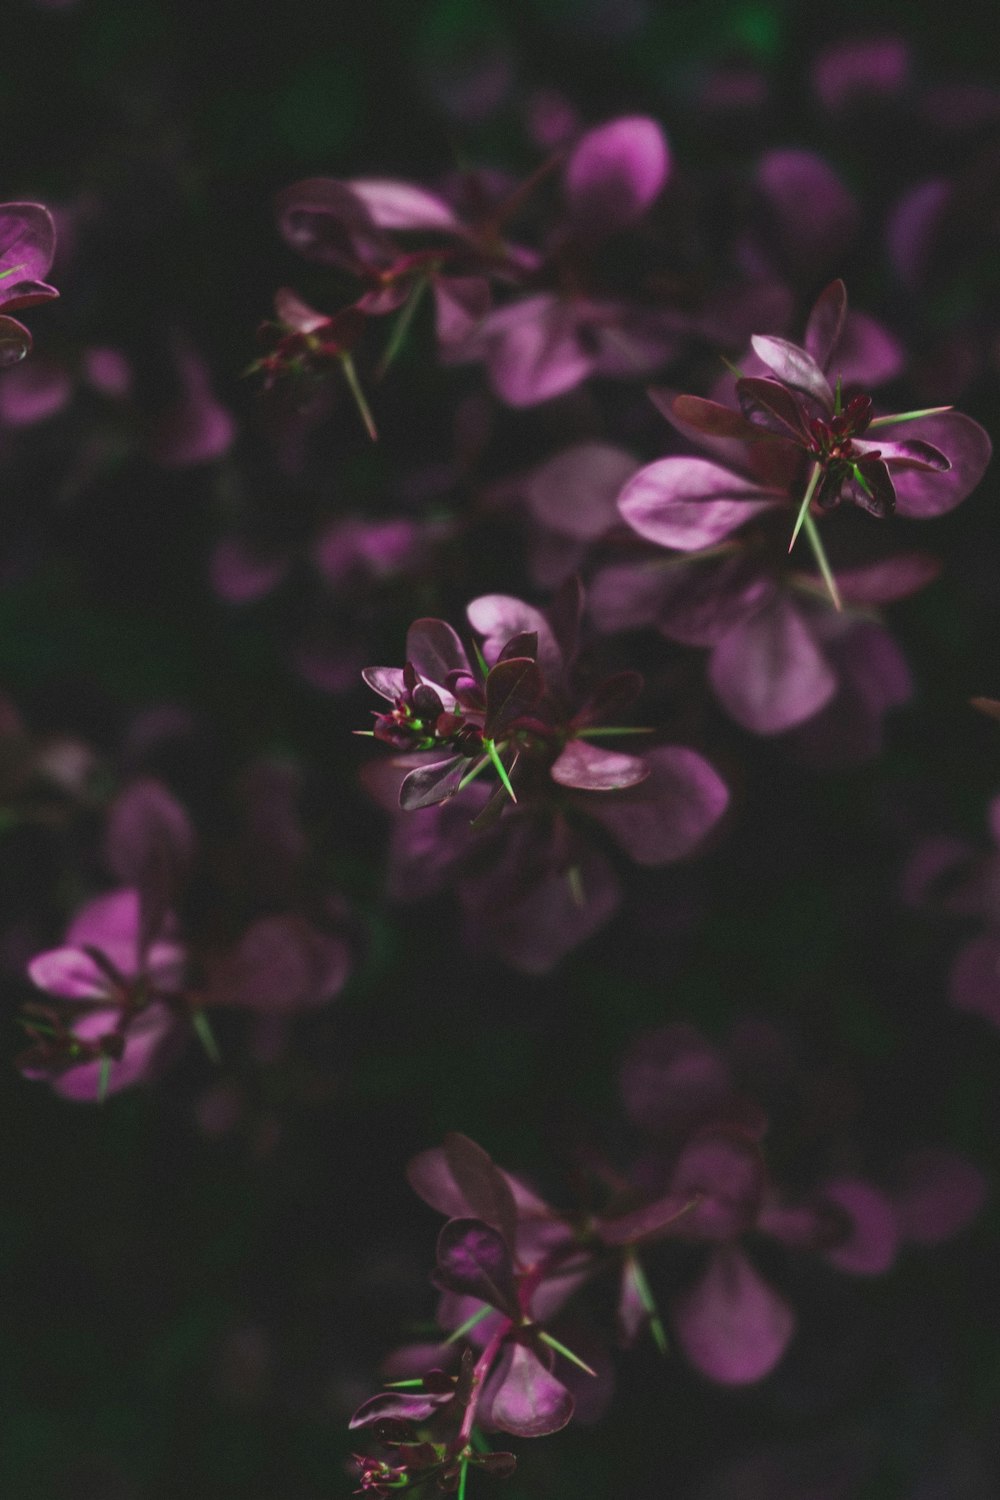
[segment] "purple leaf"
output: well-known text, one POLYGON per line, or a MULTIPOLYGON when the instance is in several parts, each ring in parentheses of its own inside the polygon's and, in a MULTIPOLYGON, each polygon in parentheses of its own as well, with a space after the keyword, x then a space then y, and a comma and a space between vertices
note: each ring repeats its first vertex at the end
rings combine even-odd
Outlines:
POLYGON ((844 387, 854 385, 869 389, 882 384, 899 376, 905 368, 907 357, 902 345, 882 324, 867 315, 857 311, 849 311, 843 332, 828 373, 833 379, 840 378, 844 387))
POLYGON ((627 1054, 620 1076, 620 1089, 627 1117, 641 1129, 655 1134, 690 1128, 720 1112, 732 1086, 729 1065, 718 1049, 690 1025, 674 1024, 638 1037, 627 1054))
POLYGON ((756 183, 773 215, 783 256, 795 276, 814 283, 838 264, 854 238, 859 220, 858 204, 839 177, 823 159, 810 151, 797 149, 776 149, 764 153, 756 167, 756 183))
POLYGON ((578 793, 578 805, 590 816, 601 822, 625 853, 639 865, 658 865, 679 859, 692 852, 722 816, 729 801, 728 789, 706 759, 686 747, 661 747, 647 753, 644 758, 650 774, 642 783, 609 796, 595 793, 578 793))
POLYGON ((372 222, 380 229, 393 230, 435 230, 453 232, 460 230, 461 226, 453 211, 444 200, 426 190, 405 181, 382 179, 353 179, 348 184, 350 191, 364 206, 372 222))
POLYGON ((661 128, 654 120, 643 117, 624 117, 588 131, 575 146, 566 167, 565 182, 568 201, 574 218, 588 237, 599 237, 625 227, 639 219, 661 191, 669 175, 671 163, 669 149, 661 128))
POLYGON ((473 1216, 481 1219, 498 1230, 511 1250, 515 1247, 518 1215, 514 1196, 507 1178, 495 1165, 486 1151, 468 1137, 452 1131, 444 1139, 444 1155, 452 1177, 473 1216))
POLYGON ((497 395, 511 406, 526 407, 544 402, 573 389, 591 373, 595 359, 584 348, 579 337, 577 317, 573 309, 553 296, 542 293, 518 300, 489 314, 472 337, 476 345, 483 348, 492 385, 497 395))
POLYGON ((894 1204, 901 1237, 916 1243, 934 1245, 944 1242, 962 1231, 978 1216, 988 1195, 988 1184, 982 1172, 964 1158, 950 1151, 938 1148, 924 1148, 908 1153, 902 1164, 901 1182, 894 1196, 894 1204))
POLYGON ((18 320, 0 315, 0 370, 16 365, 25 358, 32 348, 32 340, 30 332, 18 320))
POLYGON ((249 926, 212 985, 212 998, 216 1003, 241 1006, 266 1014, 287 1015, 322 1005, 336 997, 345 982, 350 968, 349 948, 342 939, 320 931, 295 912, 260 917, 249 926))
POLYGON ((193 860, 195 833, 186 812, 161 783, 151 778, 143 778, 134 782, 117 797, 109 812, 105 836, 105 858, 112 873, 122 882, 139 890, 142 904, 142 941, 144 945, 160 932, 169 908, 174 905, 193 860))
POLYGON ((822 1198, 842 1211, 846 1218, 848 1230, 835 1245, 824 1252, 824 1258, 838 1269, 856 1275, 878 1275, 888 1270, 895 1259, 898 1245, 899 1231, 892 1205, 883 1193, 860 1179, 845 1179, 825 1185, 822 1198))
POLYGON ((511 1252, 499 1231, 476 1217, 451 1219, 441 1230, 437 1244, 437 1267, 433 1280, 440 1289, 475 1298, 490 1305, 515 1321, 519 1316, 518 1301, 511 1252))
POLYGON ((737 410, 714 401, 691 395, 680 395, 673 402, 670 414, 676 417, 679 423, 700 433, 713 437, 737 439, 743 441, 759 441, 762 435, 760 429, 755 427, 737 410))
MULTIPOLYGON (((981 480, 993 450, 989 436, 978 423, 960 413, 951 411, 921 419, 919 423, 920 436, 948 457, 952 467, 945 473, 928 473, 912 469, 900 470, 894 478, 898 514, 909 518, 922 519, 942 514, 957 506, 981 480)), ((902 424, 898 430, 901 440, 908 437, 907 428, 918 424, 902 424)), ((877 436, 894 437, 894 428, 888 424, 877 436)))
POLYGON ((544 689, 544 682, 537 664, 532 658, 513 658, 498 661, 488 674, 485 685, 486 709, 483 733, 487 739, 500 739, 512 724, 536 705, 544 689))
POLYGON ((420 1153, 410 1161, 406 1169, 407 1181, 420 1198, 438 1211, 453 1219, 471 1216, 471 1206, 456 1183, 443 1148, 431 1148, 420 1153))
POLYGON ((75 383, 70 371, 63 365, 44 359, 36 358, 9 370, 0 384, 0 423, 11 427, 28 426, 47 420, 67 407, 74 393, 75 383))
POLYGON ((691 1363, 707 1377, 722 1384, 745 1384, 760 1380, 772 1370, 784 1354, 796 1327, 793 1310, 763 1279, 741 1251, 732 1246, 721 1246, 713 1252, 703 1275, 693 1286, 673 1300, 672 1317, 678 1341, 691 1363))
POLYGON ((844 601, 862 604, 882 604, 909 597, 936 579, 942 570, 940 560, 928 554, 910 553, 846 570, 837 570, 837 584, 844 601))
POLYGON ((877 439, 873 441, 858 439, 853 440, 854 450, 862 454, 878 453, 887 465, 892 465, 893 469, 910 468, 933 472, 947 472, 951 467, 950 461, 945 454, 928 442, 913 439, 902 441, 890 441, 877 439))
POLYGON ((435 331, 441 346, 460 345, 472 336, 489 311, 491 299, 490 286, 485 277, 458 277, 436 275, 431 280, 435 306, 435 331))
POLYGON ((464 776, 470 768, 470 761, 467 756, 457 755, 445 760, 419 766, 408 773, 401 783, 399 793, 399 804, 403 811, 410 812, 436 805, 455 795, 464 776))
POLYGON ((533 660, 537 657, 538 645, 537 631, 522 632, 511 638, 504 646, 497 659, 497 663, 517 658, 528 658, 533 660))
POLYGON ((829 369, 830 361, 841 339, 847 312, 847 293, 843 280, 835 279, 822 291, 813 306, 808 318, 804 339, 804 347, 820 369, 825 372, 829 369))
POLYGON ((812 717, 831 699, 837 687, 836 678, 799 613, 783 594, 779 594, 762 609, 729 632, 713 650, 709 668, 709 680, 722 705, 742 725, 756 734, 778 734, 812 717))
POLYGON ((832 391, 826 377, 812 356, 799 346, 777 336, 756 335, 751 338, 752 349, 782 383, 809 396, 826 410, 832 412, 834 403, 832 391))
POLYGON ((89 1002, 110 998, 113 986, 107 971, 91 955, 80 948, 67 946, 45 951, 37 955, 29 962, 27 970, 30 979, 38 988, 57 998, 89 1002))
POLYGON ((626 485, 618 500, 619 511, 631 527, 647 540, 683 551, 696 551, 716 544, 754 517, 783 503, 782 499, 748 479, 701 458, 675 457, 657 461, 639 471, 626 485))
POLYGON ((532 1349, 512 1340, 504 1348, 500 1361, 484 1395, 484 1420, 491 1426, 518 1437, 539 1437, 558 1431, 570 1421, 574 1410, 573 1397, 563 1384, 550 1373, 532 1349))
POLYGON ((55 229, 51 214, 41 205, 33 203, 8 203, 0 205, 0 273, 6 273, 0 280, 0 307, 18 309, 57 297, 59 293, 43 281, 51 266, 55 249, 55 229))
POLYGON ((449 624, 436 618, 422 618, 413 622, 407 631, 405 659, 413 664, 418 673, 436 686, 444 685, 449 673, 455 671, 470 673, 469 662, 460 638, 449 624))
POLYGON ((432 1416, 445 1402, 452 1399, 451 1395, 427 1393, 408 1393, 400 1391, 387 1391, 369 1398, 356 1410, 349 1422, 349 1430, 356 1430, 387 1419, 418 1423, 432 1416))
POLYGON ((889 260, 904 287, 911 292, 917 291, 929 270, 937 236, 955 190, 952 183, 943 179, 932 179, 921 183, 905 192, 890 212, 886 229, 886 246, 889 260))
POLYGON ((736 380, 736 391, 742 413, 750 424, 761 432, 799 444, 808 439, 802 407, 788 388, 776 380, 762 377, 745 377, 736 380))
POLYGON ((542 611, 513 596, 501 594, 489 594, 478 597, 467 606, 466 615, 471 627, 483 637, 483 653, 488 663, 494 663, 509 640, 518 634, 533 633, 537 635, 538 645, 537 661, 547 682, 558 678, 562 672, 563 657, 553 632, 542 611))
POLYGON ((558 784, 573 788, 603 792, 614 791, 637 785, 649 776, 649 768, 640 757, 607 750, 583 740, 576 739, 569 742, 551 767, 550 774, 558 784))
POLYGON ((778 586, 771 571, 751 552, 741 552, 707 561, 698 558, 663 571, 656 625, 667 638, 692 646, 713 647, 730 631, 759 610, 775 593, 778 586))
POLYGON ((949 983, 949 1002, 958 1009, 981 1016, 1000 1028, 1000 938, 990 933, 985 933, 962 946, 952 966, 949 983))
POLYGON ((538 522, 564 535, 584 541, 596 539, 617 522, 616 497, 637 467, 635 459, 627 451, 605 443, 587 442, 566 449, 529 473, 523 484, 525 497, 538 522))
POLYGON ((383 698, 394 703, 404 692, 403 669, 394 667, 375 667, 363 668, 362 677, 366 684, 383 698))
POLYGON ((390 238, 376 226, 364 202, 347 184, 330 178, 309 178, 294 184, 280 193, 276 201, 279 230, 286 242, 307 259, 354 272, 369 267, 387 266, 395 257, 395 248, 390 238))

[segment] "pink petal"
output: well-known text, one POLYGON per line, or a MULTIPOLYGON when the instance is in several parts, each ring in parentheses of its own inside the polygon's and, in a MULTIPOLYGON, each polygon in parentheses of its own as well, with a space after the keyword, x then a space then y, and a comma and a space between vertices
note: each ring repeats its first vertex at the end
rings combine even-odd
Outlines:
MULTIPOLYGON (((109 1095, 150 1079, 158 1072, 163 1049, 178 1029, 177 1018, 165 1006, 152 1005, 139 1014, 129 1027, 122 1058, 111 1062, 108 1074, 107 1091, 109 1095)), ((56 1079, 53 1084, 54 1091, 63 1097, 81 1102, 96 1102, 101 1096, 101 1064, 95 1061, 70 1070, 56 1079)), ((118 1013, 96 1012, 81 1019, 73 1029, 82 1038, 104 1035, 114 1024, 118 1013)))

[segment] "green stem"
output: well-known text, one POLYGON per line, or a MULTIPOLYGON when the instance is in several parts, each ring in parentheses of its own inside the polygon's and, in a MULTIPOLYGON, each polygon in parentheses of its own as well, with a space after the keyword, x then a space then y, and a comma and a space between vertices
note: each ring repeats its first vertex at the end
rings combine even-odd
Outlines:
POLYGON ((416 311, 428 283, 427 276, 421 276, 416 280, 409 296, 404 304, 396 321, 388 344, 376 370, 376 380, 382 380, 402 347, 416 311))
POLYGON ((806 534, 818 566, 834 606, 838 612, 843 610, 842 600, 815 522, 812 516, 807 514, 804 523, 806 534))
POLYGON ((822 473, 822 465, 818 462, 814 464, 796 519, 787 551, 792 551, 800 531, 805 523, 816 488, 822 473))
POLYGON ((373 416, 359 381, 351 354, 345 352, 340 357, 342 366, 348 386, 353 396, 369 436, 373 441, 377 441, 378 436, 373 416))
POLYGON ((461 1463, 459 1483, 457 1495, 457 1500, 465 1500, 468 1469, 469 1463, 468 1459, 463 1459, 461 1463))

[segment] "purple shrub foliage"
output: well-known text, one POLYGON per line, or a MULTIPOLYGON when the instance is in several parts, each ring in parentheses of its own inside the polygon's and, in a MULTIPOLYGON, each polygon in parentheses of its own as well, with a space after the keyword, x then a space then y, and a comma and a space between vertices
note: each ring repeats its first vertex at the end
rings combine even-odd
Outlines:
MULTIPOLYGON (((769 60, 764 9, 731 19, 732 46, 632 90, 529 68, 499 7, 429 7, 409 87, 456 147, 385 124, 387 148, 289 150, 252 195, 277 224, 262 248, 183 132, 137 140, 132 166, 59 180, 57 202, 0 204, 0 454, 11 504, 0 560, 0 962, 20 1038, 14 1107, 96 1132, 130 1118, 184 1139, 177 1172, 212 1172, 249 1206, 206 1257, 233 1271, 223 1315, 191 1314, 191 1343, 233 1420, 341 1422, 345 1480, 359 1494, 476 1495, 517 1472, 518 1494, 621 1493, 778 1500, 970 1499, 995 1493, 996 1334, 971 1334, 995 1291, 996 1036, 1000 1021, 1000 854, 976 844, 984 810, 996 839, 997 564, 989 431, 996 395, 1000 89, 971 79, 938 80, 904 31, 826 29, 789 86, 769 60), (425 1229, 402 1233, 402 1180, 440 1217, 428 1289, 425 1229), (194 203, 206 237, 187 263, 170 235, 194 203), (230 296, 215 266, 243 257, 230 296)), ((540 8, 531 26, 639 66, 656 7, 586 2, 540 8)), ((155 1495, 99 1437, 80 1458, 82 1494, 155 1495)), ((90 25, 73 0, 36 0, 40 26, 90 25)), ((287 95, 274 114, 291 142, 313 117, 287 95)), ((171 106, 136 89, 128 119, 165 122, 171 106)), ((187 1360, 183 1323, 161 1363, 187 1360)))

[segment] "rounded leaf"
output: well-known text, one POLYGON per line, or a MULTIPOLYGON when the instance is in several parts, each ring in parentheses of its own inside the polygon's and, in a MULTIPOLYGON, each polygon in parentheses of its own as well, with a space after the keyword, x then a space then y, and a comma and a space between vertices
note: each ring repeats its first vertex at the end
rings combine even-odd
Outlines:
POLYGON ((566 166, 565 186, 571 212, 589 237, 609 234, 638 220, 660 193, 668 178, 671 164, 669 148, 660 126, 648 117, 634 116, 617 119, 587 132, 576 145, 566 166))
POLYGON ((722 1384, 748 1384, 764 1378, 780 1361, 795 1331, 795 1315, 787 1303, 759 1274, 742 1252, 729 1245, 714 1250, 702 1278, 672 1302, 672 1320, 678 1341, 691 1363, 709 1378, 722 1384))
POLYGON ((640 470, 625 486, 618 498, 618 510, 632 529, 647 540, 683 551, 696 551, 716 544, 759 514, 783 503, 783 499, 752 481, 706 459, 675 457, 657 461, 640 470))

